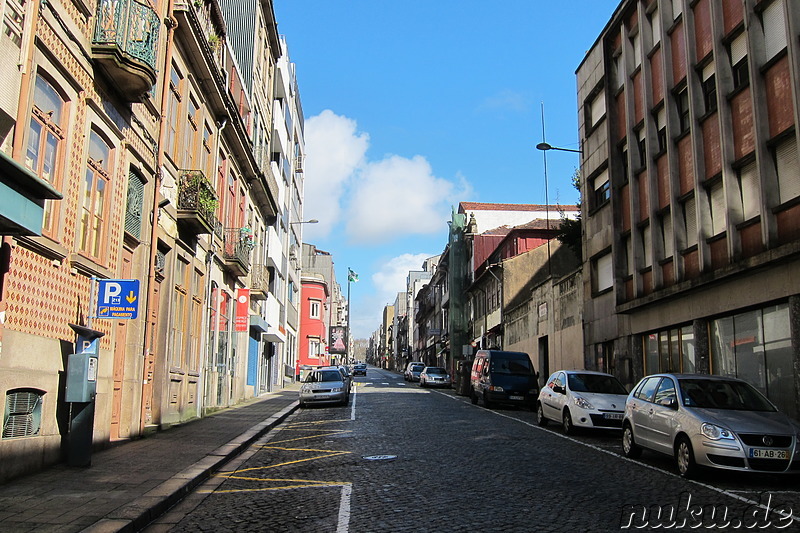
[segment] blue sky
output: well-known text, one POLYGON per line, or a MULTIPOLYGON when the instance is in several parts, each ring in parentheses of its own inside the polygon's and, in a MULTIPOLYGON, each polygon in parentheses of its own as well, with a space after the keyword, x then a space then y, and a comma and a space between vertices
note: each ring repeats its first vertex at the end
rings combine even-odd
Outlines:
MULTIPOLYGON (((545 203, 543 154, 534 147, 542 138, 542 106, 544 110, 546 139, 553 146, 578 149, 576 69, 617 7, 618 0, 499 0, 495 2, 469 0, 273 0, 279 33, 286 37, 291 61, 296 64, 299 89, 306 122, 305 219, 318 219, 321 223, 303 225, 304 240, 333 255, 339 282, 346 293, 348 266, 359 274, 359 282, 351 285, 351 327, 356 338, 366 337, 379 327, 383 306, 394 302, 397 292, 404 291, 408 270, 419 270, 424 258, 440 254, 446 243, 450 209, 461 201, 504 203, 545 203)), ((551 151, 547 157, 549 203, 576 203, 578 196, 569 179, 579 164, 577 154, 551 151)))

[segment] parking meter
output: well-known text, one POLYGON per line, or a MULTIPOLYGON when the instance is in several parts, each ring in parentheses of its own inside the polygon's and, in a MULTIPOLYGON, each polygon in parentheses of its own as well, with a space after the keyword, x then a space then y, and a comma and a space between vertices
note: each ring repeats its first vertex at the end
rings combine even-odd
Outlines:
POLYGON ((83 326, 69 324, 77 334, 76 343, 76 353, 69 354, 67 362, 65 401, 70 403, 70 419, 67 452, 67 461, 70 466, 90 466, 94 419, 95 397, 97 389, 99 340, 105 333, 83 326))

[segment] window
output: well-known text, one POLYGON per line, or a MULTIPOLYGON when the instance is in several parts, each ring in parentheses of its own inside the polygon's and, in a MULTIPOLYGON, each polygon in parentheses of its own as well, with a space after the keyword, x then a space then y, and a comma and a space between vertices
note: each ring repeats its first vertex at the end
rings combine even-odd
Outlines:
POLYGON ((691 324, 650 333, 644 337, 644 345, 645 368, 647 373, 668 372, 679 372, 688 373, 695 372, 696 365, 693 329, 691 324))
POLYGON ((688 131, 690 127, 690 116, 688 92, 687 88, 683 87, 677 94, 675 99, 679 120, 679 132, 682 134, 688 131))
POLYGON ((321 302, 318 300, 310 300, 310 312, 309 316, 313 319, 320 319, 321 302))
MULTIPOLYGON (((39 74, 35 80, 34 99, 29 128, 25 162, 27 167, 58 190, 62 187, 58 161, 65 137, 64 126, 66 122, 66 116, 65 101, 48 81, 39 74)), ((44 208, 43 231, 47 233, 55 232, 58 206, 59 202, 47 201, 44 208)))
POLYGON ((639 157, 639 161, 640 167, 645 167, 647 164, 646 137, 646 127, 642 127, 637 133, 638 140, 637 145, 639 157))
POLYGON ((613 285, 612 255, 608 253, 595 260, 596 283, 595 292, 601 292, 610 289, 613 285))
POLYGON ((671 214, 668 212, 661 217, 661 235, 664 254, 664 258, 669 258, 674 254, 672 223, 671 214))
POLYGON ((3 421, 2 439, 27 437, 39 435, 41 424, 41 412, 44 393, 38 390, 28 389, 13 389, 6 393, 5 411, 3 421))
POLYGON ((320 349, 320 342, 319 338, 311 337, 309 339, 309 350, 308 354, 310 358, 318 359, 321 352, 320 349))
POLYGON ((717 235, 725 231, 725 202, 723 184, 720 182, 707 189, 707 193, 708 203, 712 222, 711 226, 712 236, 717 235))
POLYGON ((715 75, 715 63, 712 61, 703 68, 701 76, 703 81, 701 81, 702 87, 705 113, 711 113, 717 109, 717 95, 715 75))
POLYGON ((734 90, 741 88, 749 83, 749 69, 747 57, 747 40, 746 33, 742 32, 729 44, 729 50, 733 79, 734 90))
POLYGON ((596 208, 607 202, 610 198, 610 189, 608 169, 604 169, 598 176, 593 179, 594 199, 594 207, 596 208))
POLYGON ((3 30, 4 35, 8 36, 15 45, 20 46, 22 39, 24 24, 25 20, 26 2, 22 0, 7 0, 5 12, 3 20, 4 25, 3 30))
POLYGON ((628 159, 627 142, 620 147, 620 160, 622 164, 622 173, 623 183, 627 183, 629 180, 629 163, 628 159))
POLYGON ((171 326, 172 328, 172 339, 171 362, 174 367, 182 367, 183 361, 183 357, 186 347, 184 341, 185 337, 185 333, 188 327, 187 320, 189 313, 187 307, 189 299, 189 288, 190 280, 186 278, 190 269, 187 261, 179 257, 175 271, 175 278, 174 295, 171 326))
POLYGON ((588 108, 589 107, 589 129, 595 128, 606 113, 605 98, 605 93, 602 91, 589 102, 588 108))
POLYGON ((625 262, 625 272, 626 276, 631 276, 634 272, 634 258, 632 246, 632 239, 629 234, 624 240, 625 262))
POLYGON ((89 136, 89 152, 85 177, 80 217, 79 244, 80 251, 96 259, 100 259, 104 253, 105 231, 107 219, 107 199, 109 191, 111 160, 112 150, 108 143, 96 132, 92 130, 89 136))
POLYGON ((211 159, 212 147, 213 143, 211 127, 208 122, 204 122, 202 145, 200 153, 201 154, 200 167, 205 173, 209 173, 209 166, 211 159))
POLYGON ((184 133, 184 140, 182 148, 184 155, 184 168, 190 169, 194 169, 201 166, 197 158, 198 150, 199 124, 200 120, 199 107, 194 97, 190 95, 187 102, 186 121, 184 133))
POLYGON ((615 91, 619 89, 623 86, 625 73, 624 66, 622 59, 621 51, 618 50, 614 52, 613 60, 613 79, 614 87, 613 87, 615 91))
POLYGON ((754 160, 736 171, 739 184, 743 220, 750 220, 760 214, 760 197, 757 168, 754 160))
POLYGON ((686 247, 688 248, 696 245, 698 241, 696 211, 696 202, 694 196, 684 202, 682 207, 683 209, 683 220, 686 239, 686 247))
POLYGON ((648 268, 652 266, 652 241, 651 228, 649 224, 640 229, 641 235, 642 243, 644 254, 644 268, 648 268))
POLYGON ((664 378, 659 385, 656 391, 654 398, 654 403, 660 403, 666 400, 673 399, 677 400, 676 391, 675 386, 672 380, 668 378, 664 378))
POLYGON ((798 154, 797 141, 794 136, 791 136, 779 144, 772 151, 773 161, 775 165, 778 182, 779 196, 779 202, 783 203, 800 195, 800 164, 798 161, 798 154))
POLYGON ((142 215, 145 183, 143 179, 135 172, 132 169, 129 173, 127 197, 126 202, 126 208, 125 231, 137 239, 141 238, 142 215))
POLYGON ((637 34, 631 37, 631 44, 633 53, 634 63, 634 69, 640 67, 642 60, 641 44, 640 33, 635 33, 637 34))
POLYGON ((650 401, 658 385, 662 378, 658 377, 651 377, 642 383, 635 391, 634 396, 639 399, 650 401))
POLYGON ((790 416, 797 416, 792 380, 787 378, 793 376, 790 320, 788 304, 781 303, 759 309, 717 319, 710 321, 710 347, 711 371, 713 375, 733 376, 747 381, 764 393, 784 412, 790 416))
POLYGON ((181 94, 183 78, 173 64, 170 74, 167 114, 166 151, 174 157, 177 157, 177 136, 180 104, 182 99, 181 94))
POLYGON ((667 148, 667 141, 666 118, 666 109, 663 105, 658 111, 656 115, 656 121, 658 141, 658 149, 659 153, 664 152, 667 148))
POLYGON ((768 62, 786 48, 787 44, 786 29, 784 7, 784 0, 775 0, 767 6, 761 14, 765 48, 765 61, 768 62))

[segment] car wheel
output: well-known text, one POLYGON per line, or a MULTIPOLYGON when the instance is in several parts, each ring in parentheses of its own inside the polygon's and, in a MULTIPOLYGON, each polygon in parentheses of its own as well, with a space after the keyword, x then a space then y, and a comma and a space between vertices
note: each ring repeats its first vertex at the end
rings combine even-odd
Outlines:
POLYGON ((489 409, 493 407, 493 403, 488 399, 488 394, 484 391, 483 400, 484 406, 485 408, 489 409))
POLYGON ((545 427, 547 425, 548 421, 546 417, 544 416, 543 412, 543 408, 540 402, 537 402, 537 407, 536 411, 537 415, 537 425, 541 427, 545 427))
POLYGON ((635 459, 641 455, 642 449, 635 442, 632 428, 630 424, 626 424, 623 429, 622 440, 623 455, 627 458, 635 459))
POLYGON ((678 438, 675 447, 675 459, 677 468, 680 475, 685 478, 690 478, 694 477, 697 471, 697 466, 694 457, 692 446, 688 438, 684 436, 678 438))
POLYGON ((475 405, 476 404, 478 403, 478 397, 474 389, 475 388, 471 389, 470 397, 471 403, 475 405))
POLYGON ((562 421, 562 425, 563 431, 565 435, 574 435, 576 431, 572 421, 571 415, 568 409, 565 409, 563 415, 562 421))

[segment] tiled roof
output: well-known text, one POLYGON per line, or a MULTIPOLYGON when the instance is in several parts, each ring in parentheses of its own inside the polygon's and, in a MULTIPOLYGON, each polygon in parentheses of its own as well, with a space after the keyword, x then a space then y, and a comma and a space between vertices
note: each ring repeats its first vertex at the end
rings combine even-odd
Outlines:
POLYGON ((573 205, 545 204, 513 204, 493 203, 471 202, 459 202, 459 212, 476 211, 545 211, 549 210, 556 211, 560 210, 570 212, 579 210, 577 206, 573 205))

